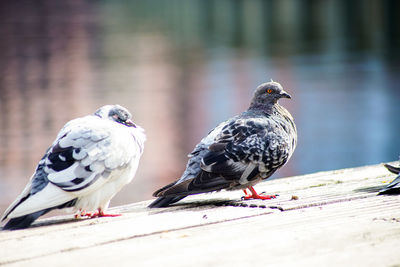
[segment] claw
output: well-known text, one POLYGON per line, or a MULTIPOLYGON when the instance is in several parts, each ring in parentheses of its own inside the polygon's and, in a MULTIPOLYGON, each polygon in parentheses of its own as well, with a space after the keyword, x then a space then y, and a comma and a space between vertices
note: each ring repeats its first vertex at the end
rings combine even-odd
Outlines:
POLYGON ((92 213, 91 212, 87 212, 83 210, 80 209, 78 213, 73 216, 77 219, 78 218, 87 217, 91 217, 92 215, 92 213))
POLYGON ((246 189, 243 190, 245 194, 246 195, 241 198, 245 200, 254 199, 260 199, 265 200, 272 199, 276 198, 277 195, 265 195, 264 192, 260 194, 258 194, 252 186, 248 187, 248 188, 251 192, 251 194, 248 194, 246 189))
POLYGON ((105 211, 103 211, 100 209, 92 215, 91 218, 100 217, 117 217, 123 215, 121 214, 107 214, 103 212, 105 211))

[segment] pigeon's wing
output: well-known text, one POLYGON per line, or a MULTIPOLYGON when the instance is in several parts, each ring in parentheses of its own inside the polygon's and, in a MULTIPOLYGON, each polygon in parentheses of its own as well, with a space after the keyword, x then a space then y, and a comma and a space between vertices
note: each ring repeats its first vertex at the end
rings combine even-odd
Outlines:
POLYGON ((161 197, 170 189, 173 188, 178 188, 187 186, 194 178, 199 176, 203 171, 200 167, 203 156, 209 152, 208 148, 214 141, 216 137, 220 134, 221 130, 227 123, 227 121, 221 123, 207 134, 196 146, 193 150, 188 156, 189 158, 184 172, 180 178, 173 182, 159 189, 153 193, 153 196, 162 198, 157 200, 150 205, 150 207, 160 207, 160 203, 167 203, 166 205, 170 204, 179 200, 183 198, 174 198, 174 197, 166 199, 161 197))
POLYGON ((272 120, 249 118, 233 122, 224 129, 214 144, 209 147, 210 152, 204 156, 202 163, 202 169, 212 173, 219 174, 229 180, 235 180, 239 179, 239 184, 245 184, 253 179, 260 173, 266 178, 287 161, 290 155, 290 142, 286 132, 280 124, 272 120))
POLYGON ((44 156, 39 164, 33 177, 20 198, 16 202, 12 204, 3 217, 3 219, 21 216, 41 210, 61 205, 80 196, 91 192, 99 188, 110 179, 113 179, 111 174, 114 170, 126 166, 132 158, 135 152, 124 141, 129 136, 122 136, 118 132, 118 138, 115 138, 115 129, 110 129, 109 125, 104 124, 109 122, 94 117, 92 118, 84 118, 75 120, 66 125, 59 134, 56 140, 44 156))
MULTIPOLYGON (((42 159, 40 161, 37 167, 35 172, 30 179, 28 183, 25 187, 23 191, 15 200, 6 210, 3 215, 1 219, 1 221, 5 220, 20 204, 26 201, 30 196, 34 195, 45 188, 48 183, 48 181, 46 177, 47 175, 43 170, 45 158, 46 158, 48 151, 49 153, 50 147, 46 152, 42 159)), ((13 217, 15 216, 11 216, 9 217, 13 217)))
POLYGON ((244 185, 256 178, 261 173, 264 178, 269 177, 274 171, 285 163, 289 156, 289 139, 284 137, 285 133, 283 129, 275 122, 269 120, 255 119, 249 118, 235 120, 223 127, 220 133, 209 147, 207 151, 201 159, 201 167, 202 171, 195 177, 176 184, 171 184, 166 190, 159 192, 158 196, 174 196, 194 194, 224 189, 236 184, 240 184, 244 185))
POLYGON ((221 130, 230 122, 226 121, 221 123, 216 127, 209 132, 196 146, 192 152, 188 155, 189 159, 184 172, 180 179, 175 182, 179 183, 184 181, 195 177, 199 175, 202 170, 200 165, 203 158, 209 151, 209 146, 214 143, 217 136, 221 134, 221 130))
POLYGON ((118 139, 113 136, 113 128, 107 127, 107 121, 99 120, 98 124, 87 125, 79 124, 79 126, 72 127, 56 141, 46 159, 45 170, 48 174, 47 178, 51 183, 68 192, 91 191, 100 187, 106 182, 108 177, 113 170, 126 166, 131 160, 134 153, 129 149, 124 139, 131 137, 118 134, 118 139), (96 186, 91 187, 95 182, 96 186))
POLYGON ((181 177, 175 181, 159 189, 153 193, 153 197, 159 197, 149 205, 150 208, 161 207, 165 207, 182 199, 187 195, 172 196, 172 197, 162 195, 166 194, 172 194, 173 191, 178 192, 186 192, 190 191, 186 188, 191 183, 186 181, 192 181, 194 177, 198 177, 203 171, 200 166, 201 161, 204 155, 207 154, 208 148, 206 137, 198 144, 192 152, 188 155, 189 157, 185 170, 181 177), (172 191, 168 190, 172 189, 172 191))

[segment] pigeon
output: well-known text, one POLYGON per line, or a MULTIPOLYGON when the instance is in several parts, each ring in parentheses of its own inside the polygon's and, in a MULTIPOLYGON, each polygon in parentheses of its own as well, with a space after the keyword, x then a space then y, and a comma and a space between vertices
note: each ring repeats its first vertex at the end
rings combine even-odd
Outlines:
POLYGON ((143 129, 132 122, 131 115, 127 109, 118 105, 107 105, 98 109, 94 114, 72 120, 65 124, 54 141, 40 161, 33 175, 24 190, 8 208, 2 217, 1 221, 9 219, 2 230, 13 230, 27 228, 39 217, 54 209, 72 208, 79 212, 75 217, 86 216, 94 217, 111 216, 119 216, 119 214, 105 214, 106 210, 112 197, 124 186, 130 182, 134 176, 138 167, 139 160, 143 152, 146 137, 143 129), (92 213, 88 211, 96 211, 92 213))
POLYGON ((278 104, 278 100, 282 98, 292 98, 289 94, 285 92, 280 84, 272 81, 264 83, 257 87, 248 109, 239 115, 221 123, 199 142, 189 155, 189 159, 185 170, 181 178, 169 184, 154 192, 153 196, 158 198, 149 205, 150 208, 165 207, 180 200, 189 195, 217 191, 224 189, 229 190, 243 189, 246 199, 270 199, 276 197, 272 195, 259 195, 252 186, 268 178, 288 161, 294 152, 297 142, 297 130, 292 116, 285 108, 278 104))
POLYGON ((379 194, 400 194, 400 167, 395 167, 388 164, 384 164, 385 167, 391 172, 397 175, 398 175, 394 180, 379 191, 379 194))

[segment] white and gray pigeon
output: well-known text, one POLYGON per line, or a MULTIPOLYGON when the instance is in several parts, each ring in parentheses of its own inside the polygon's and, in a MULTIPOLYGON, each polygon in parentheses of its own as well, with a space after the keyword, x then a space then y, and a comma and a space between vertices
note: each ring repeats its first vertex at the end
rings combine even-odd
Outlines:
POLYGON ((384 164, 385 167, 391 172, 397 175, 398 175, 394 180, 379 191, 379 194, 400 194, 400 167, 395 167, 388 164, 384 164))
POLYGON ((288 161, 295 149, 297 141, 297 131, 292 116, 287 110, 277 103, 280 98, 291 98, 289 94, 285 92, 279 83, 271 81, 258 86, 248 109, 239 115, 221 123, 208 134, 195 148, 189 157, 186 169, 180 179, 154 192, 153 196, 158 197, 149 207, 165 207, 180 200, 189 195, 217 191, 224 189, 228 190, 243 189, 246 195, 245 199, 255 198, 262 199, 269 199, 276 196, 258 195, 252 186, 268 178, 288 161), (249 195, 246 189, 251 190, 249 195))
POLYGON ((72 207, 83 216, 119 216, 105 213, 111 199, 120 189, 131 181, 135 174, 138 167, 139 160, 142 154, 146 137, 142 128, 131 121, 131 115, 127 109, 118 105, 106 105, 97 110, 94 114, 79 118, 70 121, 62 128, 53 144, 48 149, 38 165, 35 172, 24 190, 5 212, 1 220, 10 219, 2 229, 7 230, 21 229, 28 227, 40 216, 52 210, 72 207))

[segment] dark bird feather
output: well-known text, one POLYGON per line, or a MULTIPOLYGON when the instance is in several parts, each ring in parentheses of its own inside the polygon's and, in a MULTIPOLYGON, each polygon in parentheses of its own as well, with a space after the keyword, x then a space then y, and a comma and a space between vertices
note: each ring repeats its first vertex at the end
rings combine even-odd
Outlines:
POLYGON ((380 190, 378 194, 400 194, 400 174, 399 176, 400 171, 400 167, 395 167, 388 164, 384 164, 385 167, 391 172, 397 175, 398 175, 393 181, 380 190))
POLYGON ((10 219, 3 227, 3 230, 14 230, 26 228, 30 226, 36 219, 54 209, 61 209, 65 208, 72 207, 75 205, 77 199, 74 199, 61 205, 49 208, 42 210, 26 215, 10 219))
POLYGON ((276 102, 281 98, 290 98, 278 82, 270 82, 260 85, 256 90, 249 108, 245 112, 222 123, 215 128, 198 144, 190 155, 185 171, 181 178, 154 192, 153 196, 158 197, 149 207, 165 207, 180 200, 189 195, 217 191, 224 189, 231 190, 249 187, 269 177, 289 160, 295 148, 297 141, 297 134, 295 125, 292 117, 288 111, 276 102))

